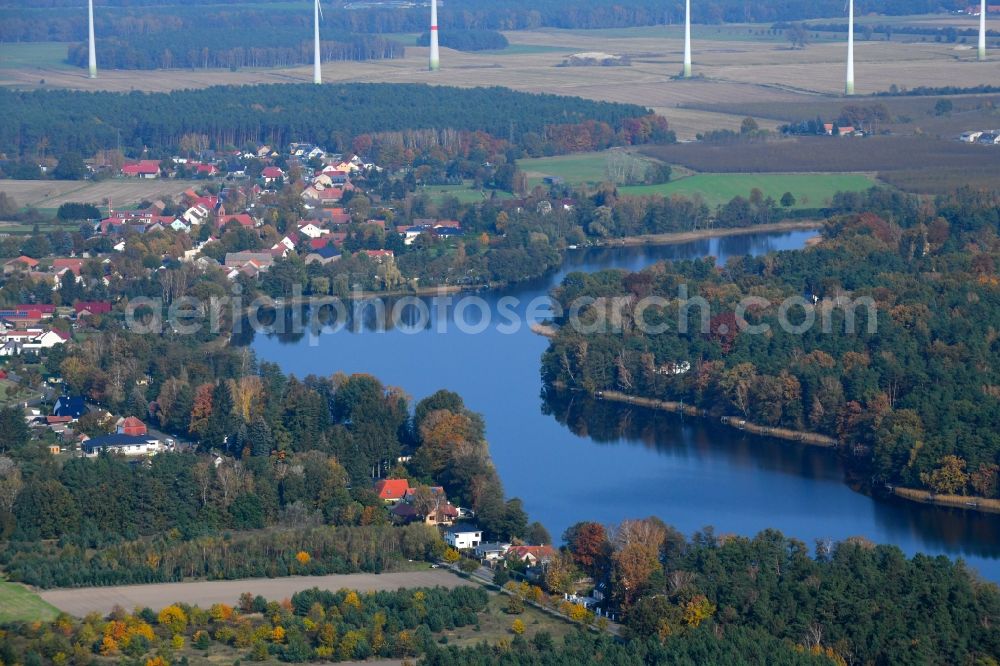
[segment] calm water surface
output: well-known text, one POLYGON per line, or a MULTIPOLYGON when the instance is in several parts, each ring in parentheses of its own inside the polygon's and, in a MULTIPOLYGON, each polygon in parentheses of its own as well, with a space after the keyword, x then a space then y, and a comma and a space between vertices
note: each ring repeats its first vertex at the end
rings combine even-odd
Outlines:
POLYGON ((426 298, 431 317, 422 331, 405 325, 416 318, 414 307, 405 308, 402 326, 385 330, 343 330, 313 339, 301 336, 257 335, 252 344, 259 357, 297 375, 367 372, 405 390, 417 400, 443 387, 460 393, 470 408, 484 414, 492 454, 508 494, 522 498, 531 517, 544 523, 556 538, 567 526, 582 519, 614 523, 626 518, 656 515, 688 534, 710 524, 718 531, 751 535, 770 526, 811 545, 815 539, 863 536, 877 542, 895 544, 908 554, 921 552, 961 557, 988 578, 1000 581, 1000 516, 927 506, 890 499, 872 499, 846 485, 844 468, 832 451, 747 435, 707 421, 596 402, 580 394, 543 396, 538 367, 547 342, 523 325, 515 334, 501 333, 496 309, 502 297, 515 297, 520 303, 512 310, 522 315, 530 301, 541 298, 569 272, 615 268, 637 270, 661 260, 714 256, 722 263, 729 257, 802 247, 813 233, 806 231, 729 237, 668 246, 588 249, 569 252, 562 270, 502 292, 481 295, 491 321, 481 333, 463 333, 455 323, 456 315, 471 325, 485 325, 476 307, 457 314, 448 301, 426 298))

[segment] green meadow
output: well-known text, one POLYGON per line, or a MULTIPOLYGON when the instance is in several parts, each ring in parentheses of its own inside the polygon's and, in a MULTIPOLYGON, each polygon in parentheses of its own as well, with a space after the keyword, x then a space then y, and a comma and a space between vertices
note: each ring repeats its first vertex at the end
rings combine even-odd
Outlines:
POLYGON ((11 622, 40 620, 45 621, 54 619, 59 611, 26 588, 19 584, 0 581, 0 624, 11 622))
POLYGON ((788 174, 700 173, 663 184, 620 187, 619 192, 626 195, 637 196, 659 195, 664 196, 679 195, 689 197, 700 195, 708 205, 713 207, 727 202, 736 196, 748 196, 755 187, 765 194, 779 200, 785 192, 791 192, 796 199, 795 208, 817 208, 826 206, 837 191, 863 191, 877 184, 870 175, 853 173, 802 173, 788 174))

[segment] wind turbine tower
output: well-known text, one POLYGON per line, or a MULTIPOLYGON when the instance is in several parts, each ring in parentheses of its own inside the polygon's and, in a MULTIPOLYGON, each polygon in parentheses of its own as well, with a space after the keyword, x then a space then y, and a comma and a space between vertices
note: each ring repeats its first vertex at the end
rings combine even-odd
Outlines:
POLYGON ((431 14, 430 37, 429 71, 436 71, 440 69, 439 54, 438 27, 437 12, 437 0, 431 0, 431 14))
POLYGON ((314 56, 313 79, 314 84, 322 84, 321 62, 320 41, 320 19, 322 12, 320 4, 320 0, 314 0, 314 56))
POLYGON ((978 46, 978 58, 981 62, 986 60, 986 21, 987 7, 986 0, 981 0, 979 37, 978 46))
POLYGON ((846 83, 845 91, 846 95, 853 95, 855 91, 854 62, 854 0, 849 0, 848 52, 846 83))
POLYGON ((89 78, 94 79, 97 77, 96 49, 95 41, 94 20, 93 0, 88 0, 88 19, 89 53, 89 78))
POLYGON ((685 27, 685 42, 684 51, 683 78, 691 78, 692 74, 691 39, 691 0, 686 0, 685 27))

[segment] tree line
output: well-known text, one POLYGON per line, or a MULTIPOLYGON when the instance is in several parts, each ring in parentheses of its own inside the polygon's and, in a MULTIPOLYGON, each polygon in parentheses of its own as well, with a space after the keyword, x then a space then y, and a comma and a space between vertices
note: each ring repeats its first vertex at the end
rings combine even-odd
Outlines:
MULTIPOLYGON (((611 6, 599 0, 574 0, 568 3, 551 0, 530 3, 523 0, 470 0, 457 9, 446 5, 440 8, 439 21, 444 36, 448 30, 520 30, 546 27, 572 29, 620 28, 684 23, 684 2, 673 0, 665 4, 647 0, 631 0, 611 6)), ((97 3, 95 21, 98 34, 141 35, 199 25, 199 17, 204 17, 222 33, 284 25, 297 26, 306 35, 311 13, 306 6, 290 8, 279 3, 256 3, 254 7, 226 7, 217 2, 210 10, 191 0, 176 0, 163 7, 156 3, 97 3), (118 7, 114 12, 101 11, 104 6, 118 7)), ((792 3, 781 0, 751 3, 740 0, 715 0, 692 4, 693 22, 714 25, 726 23, 778 23, 845 16, 840 0, 820 0, 814 3, 792 3)), ((0 41, 77 41, 86 39, 86 12, 53 12, 54 7, 79 7, 70 1, 53 0, 27 8, 14 6, 0 8, 0 41)), ((359 34, 412 33, 426 30, 428 16, 426 8, 372 6, 328 13, 325 25, 334 30, 359 34)), ((858 14, 909 15, 963 10, 967 5, 961 0, 891 0, 884 2, 857 0, 858 14)))
POLYGON ((464 89, 410 84, 343 84, 322 86, 288 84, 251 87, 219 87, 163 93, 129 93, 57 91, 0 91, 0 110, 8 120, 0 129, 0 148, 13 155, 37 154, 40 144, 56 155, 74 151, 88 155, 121 145, 138 154, 143 150, 168 151, 176 148, 186 135, 205 135, 214 149, 259 142, 279 146, 306 139, 333 151, 349 151, 356 136, 384 132, 403 132, 414 128, 479 132, 508 139, 516 145, 535 135, 547 138, 553 152, 573 146, 572 133, 600 131, 613 146, 669 139, 664 121, 642 120, 651 113, 640 106, 516 92, 499 88, 464 89), (593 129, 576 127, 583 122, 595 122, 593 129))

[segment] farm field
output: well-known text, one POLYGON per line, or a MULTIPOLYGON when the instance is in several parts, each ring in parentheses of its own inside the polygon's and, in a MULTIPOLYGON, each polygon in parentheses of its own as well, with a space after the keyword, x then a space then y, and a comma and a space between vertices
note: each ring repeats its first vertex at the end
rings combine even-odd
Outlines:
POLYGON ((557 177, 563 179, 568 185, 595 184, 607 180, 606 166, 611 150, 552 157, 522 159, 518 161, 518 165, 525 173, 529 180, 529 186, 540 185, 545 177, 557 177))
MULTIPOLYGON (((484 200, 483 193, 477 190, 471 189, 471 182, 461 185, 428 186, 420 187, 416 190, 416 194, 427 194, 432 201, 439 202, 448 197, 453 197, 461 203, 469 203, 480 202, 484 200)), ((502 191, 484 190, 486 198, 493 196, 495 191, 495 197, 506 198, 511 198, 512 194, 502 191)))
POLYGON ((0 581, 0 623, 41 620, 45 621, 54 619, 58 613, 57 609, 23 586, 19 584, 0 581))
POLYGON ((778 173, 851 172, 878 173, 907 170, 926 165, 939 169, 950 168, 996 174, 1000 169, 1000 151, 997 147, 965 144, 952 140, 942 140, 926 137, 871 137, 865 138, 804 137, 762 142, 729 144, 695 143, 644 147, 642 153, 670 164, 679 164, 700 172, 773 172, 778 173))
POLYGON ((26 68, 31 69, 40 67, 72 70, 77 69, 65 62, 68 44, 57 42, 27 42, 25 43, 0 43, 0 70, 26 68))
POLYGON ((189 188, 200 186, 202 181, 161 179, 151 180, 127 180, 116 179, 101 181, 74 181, 40 180, 34 181, 0 180, 0 191, 12 196, 19 206, 54 210, 64 203, 71 202, 103 204, 109 197, 116 208, 126 208, 134 205, 143 200, 153 200, 167 196, 175 197, 189 188))
POLYGON ((803 173, 789 174, 703 173, 672 181, 667 184, 620 187, 619 192, 624 195, 635 196, 659 195, 664 196, 679 195, 687 197, 700 196, 710 208, 726 203, 736 196, 747 197, 754 188, 760 189, 764 195, 779 200, 785 192, 791 192, 796 198, 795 208, 818 208, 828 205, 833 195, 839 191, 863 191, 876 184, 871 176, 864 174, 803 173))
MULTIPOLYGON (((547 29, 506 33, 512 48, 496 52, 462 53, 442 48, 442 70, 426 72, 427 48, 410 46, 404 59, 359 63, 329 63, 324 66, 324 81, 416 82, 467 87, 500 85, 523 91, 571 95, 593 99, 643 104, 664 115, 682 140, 711 129, 737 127, 743 116, 736 107, 756 103, 775 105, 818 102, 842 103, 844 43, 842 35, 820 33, 805 49, 791 49, 784 37, 773 33, 768 25, 694 26, 695 80, 681 81, 673 78, 680 68, 683 45, 680 26, 588 31, 547 29), (567 52, 598 51, 631 55, 631 67, 557 67, 567 52)), ((1000 57, 979 64, 968 45, 927 42, 897 36, 890 43, 883 40, 859 41, 857 48, 857 86, 860 95, 888 90, 893 84, 905 89, 921 86, 972 86, 1000 81, 1000 57)), ((0 67, 0 84, 34 88, 44 78, 46 87, 159 91, 212 85, 305 82, 311 80, 311 68, 218 70, 104 71, 92 82, 83 70, 60 66, 50 58, 18 67, 0 67)), ((942 25, 975 28, 974 17, 943 16, 918 19, 926 23, 940 18, 942 25)), ((777 124, 772 115, 762 114, 765 128, 777 124)))
POLYGON ((420 571, 408 571, 378 574, 353 574, 318 576, 296 576, 268 579, 225 580, 47 590, 41 593, 42 599, 63 611, 80 617, 90 612, 108 613, 117 605, 127 608, 144 607, 159 609, 175 602, 181 602, 206 608, 215 603, 235 604, 242 592, 250 591, 270 599, 284 599, 299 591, 316 587, 337 590, 342 588, 369 591, 395 590, 401 588, 444 586, 450 588, 474 584, 444 570, 424 569, 420 571))

